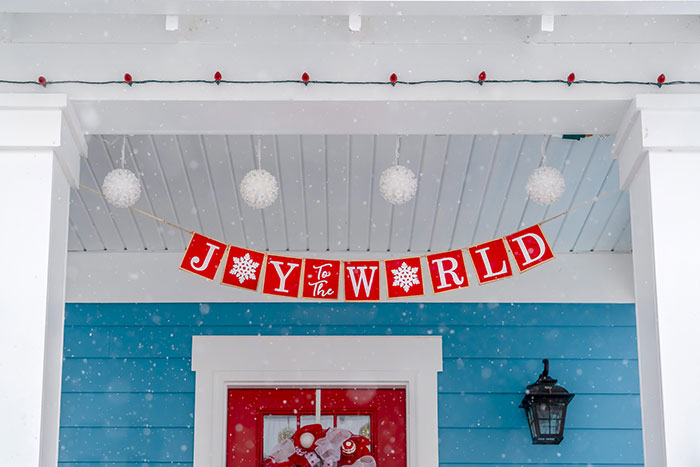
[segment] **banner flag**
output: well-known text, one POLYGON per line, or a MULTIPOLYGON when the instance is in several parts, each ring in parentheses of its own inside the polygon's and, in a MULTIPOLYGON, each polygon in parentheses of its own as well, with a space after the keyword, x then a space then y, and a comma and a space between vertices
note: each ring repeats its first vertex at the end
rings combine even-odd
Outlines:
POLYGON ((468 250, 473 264, 476 271, 479 284, 487 283, 507 277, 512 276, 512 270, 508 256, 506 247, 503 238, 494 240, 470 247, 468 250))
POLYGON ((223 264, 222 284, 279 296, 320 300, 377 301, 381 299, 380 288, 386 286, 388 299, 426 295, 423 272, 423 257, 427 262, 427 274, 430 279, 433 294, 470 287, 466 258, 468 252, 480 285, 513 276, 510 255, 521 273, 555 258, 539 223, 510 235, 466 248, 428 254, 419 256, 382 260, 370 260, 346 261, 315 258, 299 258, 274 255, 222 243, 194 232, 181 263, 180 268, 211 280, 215 279, 219 266, 223 264), (385 284, 381 285, 380 275, 385 275, 385 284), (341 281, 344 294, 341 298, 341 281))
POLYGON ((430 275, 433 291, 435 294, 460 288, 469 287, 464 256, 462 250, 454 250, 446 252, 433 254, 427 256, 428 267, 430 275))
POLYGON ((521 273, 533 267, 537 266, 554 258, 554 254, 548 244, 539 224, 538 224, 505 237, 508 243, 516 263, 521 273))
POLYGON ((211 280, 215 278, 219 266, 226 250, 225 244, 196 233, 193 234, 184 255, 180 268, 211 280))
POLYGON ((423 279, 421 261, 421 257, 412 257, 384 261, 387 281, 387 298, 397 298, 422 295, 424 294, 423 279))
POLYGON ((304 269, 302 293, 302 297, 314 299, 338 299, 339 295, 340 271, 340 261, 333 260, 311 259, 306 258, 304 264, 304 269))
POLYGON ((380 261, 344 261, 344 289, 346 301, 378 301, 380 298, 379 273, 380 261))
POLYGON ((303 261, 304 259, 288 257, 268 255, 266 261, 264 282, 263 285, 263 293, 267 294, 278 295, 296 298, 299 296, 300 283, 303 261))
POLYGON ((233 246, 229 246, 229 250, 221 283, 227 285, 244 288, 250 290, 257 291, 264 261, 265 254, 257 251, 245 249, 233 246))

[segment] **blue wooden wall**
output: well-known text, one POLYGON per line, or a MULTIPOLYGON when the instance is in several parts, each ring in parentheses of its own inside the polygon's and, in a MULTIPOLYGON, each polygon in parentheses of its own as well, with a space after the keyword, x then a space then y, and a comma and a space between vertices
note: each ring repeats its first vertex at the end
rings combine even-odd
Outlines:
POLYGON ((191 335, 443 335, 444 370, 439 376, 439 417, 440 461, 441 467, 487 467, 559 465, 601 467, 643 465, 634 309, 632 305, 522 304, 295 304, 68 304, 66 316, 59 464, 63 467, 109 467, 150 466, 191 467, 193 439, 194 373, 190 371, 191 335), (576 396, 570 406, 564 442, 558 446, 531 446, 522 409, 517 408, 526 385, 534 381, 541 370, 541 358, 551 358, 551 374, 576 396))

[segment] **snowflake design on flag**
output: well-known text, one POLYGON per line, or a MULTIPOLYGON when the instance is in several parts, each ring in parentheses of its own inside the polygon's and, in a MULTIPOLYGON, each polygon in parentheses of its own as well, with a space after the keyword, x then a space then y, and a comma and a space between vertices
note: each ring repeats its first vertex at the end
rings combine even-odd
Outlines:
POLYGON ((392 285, 400 287, 406 292, 414 285, 420 284, 418 277, 418 267, 411 267, 406 264, 406 262, 403 262, 399 268, 391 270, 394 280, 392 285))
POLYGON ((252 260, 248 252, 243 257, 233 257, 233 265, 229 273, 235 275, 238 279, 241 284, 246 280, 256 280, 256 270, 259 265, 259 263, 252 260))

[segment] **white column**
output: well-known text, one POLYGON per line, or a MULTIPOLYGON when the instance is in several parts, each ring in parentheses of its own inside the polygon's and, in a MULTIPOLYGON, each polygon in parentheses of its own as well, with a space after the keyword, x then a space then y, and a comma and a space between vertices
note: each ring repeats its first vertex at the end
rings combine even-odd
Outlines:
POLYGON ((621 186, 630 192, 636 307, 645 465, 657 467, 677 467, 700 465, 700 444, 697 437, 700 414, 700 284, 698 280, 700 253, 698 238, 700 231, 700 95, 639 95, 634 101, 617 136, 614 150, 620 164, 621 186))
POLYGON ((0 465, 29 467, 57 465, 66 263, 70 188, 78 179, 80 154, 86 154, 85 141, 70 113, 66 95, 48 95, 0 94, 0 273, 0 461, 0 465))

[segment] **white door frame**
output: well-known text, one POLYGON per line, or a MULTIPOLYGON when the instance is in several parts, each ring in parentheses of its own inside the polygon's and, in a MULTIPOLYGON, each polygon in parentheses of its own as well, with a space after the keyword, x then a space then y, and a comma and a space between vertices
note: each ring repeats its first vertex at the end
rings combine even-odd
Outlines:
POLYGON ((407 448, 407 467, 439 467, 438 447, 437 373, 442 370, 442 338, 438 336, 193 336, 192 368, 196 373, 194 446, 194 467, 226 467, 227 389, 234 387, 403 387, 406 391, 407 448))

